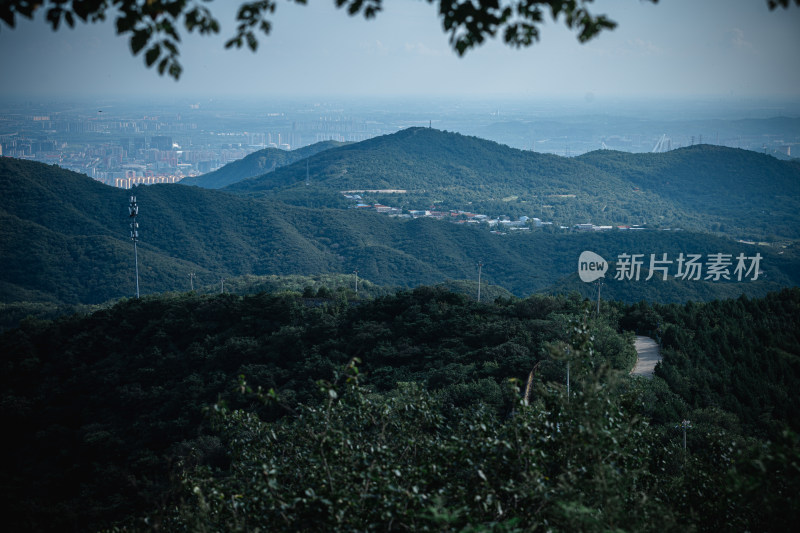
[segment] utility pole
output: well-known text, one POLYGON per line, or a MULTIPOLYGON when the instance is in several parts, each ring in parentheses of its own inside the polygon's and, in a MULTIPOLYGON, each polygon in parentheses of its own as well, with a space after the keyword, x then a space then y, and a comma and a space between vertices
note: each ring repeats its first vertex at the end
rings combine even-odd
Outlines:
POLYGON ((600 300, 601 288, 603 284, 602 282, 598 281, 598 285, 597 306, 597 310, 596 315, 599 319, 600 307, 600 300))
POLYGON ((194 291, 193 282, 194 276, 195 278, 195 272, 194 274, 193 272, 189 274, 190 279, 190 283, 191 291, 194 291))
POLYGON ((691 428, 692 426, 690 421, 685 419, 676 427, 678 427, 682 428, 683 434, 683 446, 684 452, 686 452, 687 444, 687 429, 691 428))
POLYGON ((129 214, 129 218, 133 220, 130 224, 131 232, 131 238, 134 244, 135 266, 136 299, 140 298, 138 267, 138 250, 137 246, 138 238, 138 224, 137 220, 138 212, 138 206, 135 195, 130 197, 129 214))
POLYGON ((356 269, 354 270, 355 284, 355 290, 356 296, 358 293, 358 270, 356 269))
POLYGON ((481 278, 482 266, 482 262, 478 262, 478 286, 477 297, 477 301, 480 302, 481 298, 481 278))
POLYGON ((225 278, 221 278, 221 294, 224 294, 224 284, 225 278))

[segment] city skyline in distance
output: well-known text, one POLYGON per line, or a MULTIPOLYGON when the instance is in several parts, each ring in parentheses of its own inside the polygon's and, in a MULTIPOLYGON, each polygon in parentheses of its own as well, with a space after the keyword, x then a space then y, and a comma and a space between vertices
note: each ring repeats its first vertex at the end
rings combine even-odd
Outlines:
POLYGON ((776 98, 792 101, 800 100, 800 8, 769 10, 765 1, 751 0, 694 2, 687 0, 653 3, 616 0, 589 5, 595 13, 605 13, 620 25, 585 44, 578 43, 574 33, 547 19, 540 42, 527 49, 512 50, 495 39, 459 58, 450 48, 434 6, 422 1, 390 2, 374 21, 350 17, 327 1, 306 6, 280 3, 274 16, 272 34, 260 38, 259 51, 224 50, 224 41, 234 33, 232 18, 239 1, 217 0, 209 5, 223 26, 219 37, 184 35, 180 54, 185 73, 178 82, 145 67, 141 56, 131 56, 127 38, 115 36, 112 20, 103 24, 82 24, 52 32, 40 13, 35 21, 20 20, 16 29, 0 28, 0 68, 5 74, 0 81, 0 97, 38 99, 131 96, 143 98, 212 97, 268 98, 373 97, 507 98, 528 99, 563 97, 590 103, 614 98, 675 99, 695 97, 726 99, 776 98))

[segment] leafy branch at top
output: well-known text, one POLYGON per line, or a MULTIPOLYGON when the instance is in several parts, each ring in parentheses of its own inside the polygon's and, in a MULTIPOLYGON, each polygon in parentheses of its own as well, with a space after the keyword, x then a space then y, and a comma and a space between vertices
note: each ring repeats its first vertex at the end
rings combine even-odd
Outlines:
MULTIPOLYGON (((127 35, 134 56, 144 51, 145 64, 149 67, 157 66, 160 75, 167 73, 177 81, 183 71, 179 61, 180 27, 206 35, 220 33, 220 23, 207 6, 214 0, 4 0, 0 5, 0 19, 13 29, 18 15, 30 19, 41 8, 49 25, 56 31, 63 22, 73 28, 77 19, 86 22, 104 21, 109 13, 114 13, 117 33, 127 35)), ((594 15, 589 8, 594 0, 425 0, 431 4, 438 3, 438 14, 451 45, 459 56, 501 33, 504 44, 517 48, 526 47, 538 42, 545 12, 549 11, 553 20, 576 31, 579 42, 586 42, 605 30, 615 29, 616 23, 604 14, 594 15)), ((236 33, 224 43, 226 48, 240 48, 246 46, 255 53, 259 43, 256 32, 269 35, 272 25, 270 18, 275 14, 277 0, 257 0, 241 3, 236 14, 236 33)), ((383 9, 383 0, 334 0, 335 4, 352 16, 360 14, 367 19, 373 18, 383 9)), ((766 0, 770 9, 787 8, 792 4, 792 0, 766 0)), ((294 3, 306 5, 307 0, 289 0, 294 3)), ((794 4, 800 5, 800 0, 794 0, 794 4)))

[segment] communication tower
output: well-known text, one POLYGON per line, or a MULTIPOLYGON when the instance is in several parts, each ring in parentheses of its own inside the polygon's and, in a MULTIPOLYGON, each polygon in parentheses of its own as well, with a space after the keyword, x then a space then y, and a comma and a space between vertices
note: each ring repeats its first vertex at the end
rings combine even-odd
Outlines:
POLYGON ((140 295, 139 286, 138 263, 138 250, 137 246, 138 240, 138 224, 137 220, 138 212, 138 206, 135 195, 130 197, 129 214, 129 218, 131 219, 130 230, 131 238, 134 244, 135 268, 136 298, 138 299, 140 295))

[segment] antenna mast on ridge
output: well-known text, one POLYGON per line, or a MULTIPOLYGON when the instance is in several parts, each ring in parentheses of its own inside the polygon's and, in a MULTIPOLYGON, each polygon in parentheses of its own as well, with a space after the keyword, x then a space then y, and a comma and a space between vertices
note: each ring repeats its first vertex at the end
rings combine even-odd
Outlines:
POLYGON ((130 224, 131 232, 131 238, 134 244, 135 265, 136 297, 138 299, 140 295, 139 286, 138 263, 138 251, 137 247, 138 237, 138 224, 137 220, 138 212, 138 206, 135 196, 130 196, 129 217, 133 220, 130 224))

